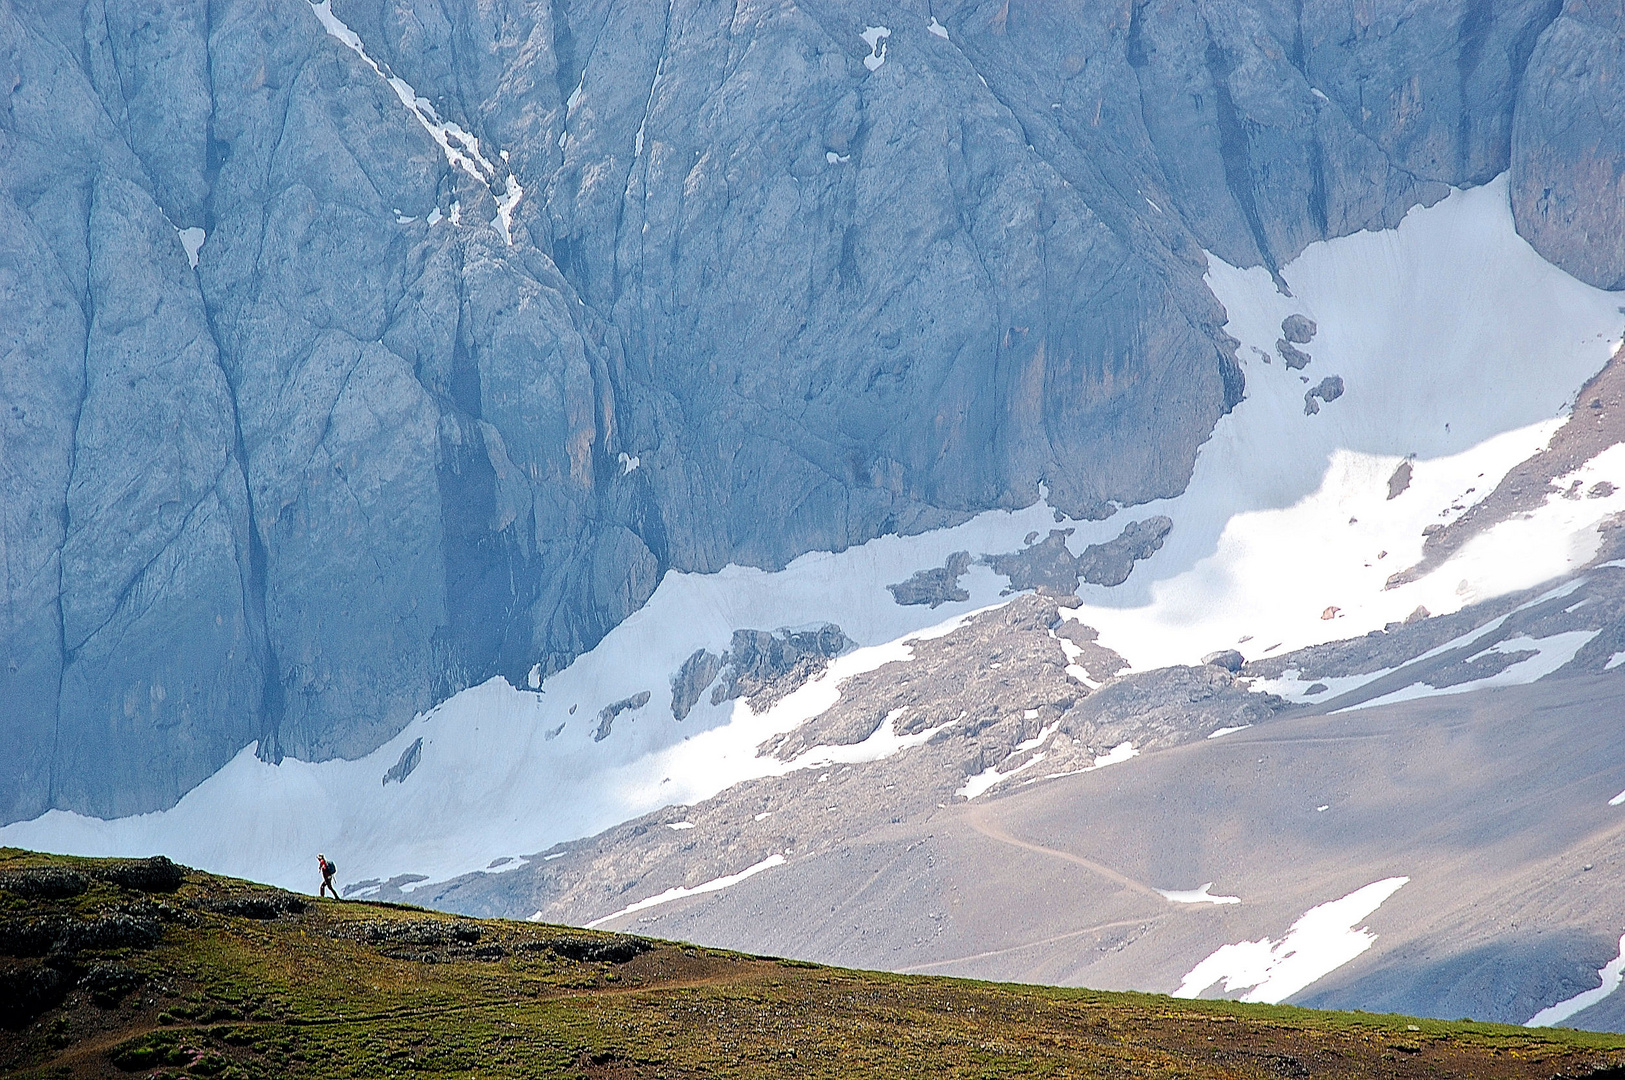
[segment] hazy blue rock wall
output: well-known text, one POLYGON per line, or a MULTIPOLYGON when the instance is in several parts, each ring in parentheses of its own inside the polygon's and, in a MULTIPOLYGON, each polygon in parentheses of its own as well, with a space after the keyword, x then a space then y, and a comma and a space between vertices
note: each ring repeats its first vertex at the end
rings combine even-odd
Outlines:
POLYGON ((306 0, 0 3, 0 821, 59 807, 118 815, 166 805, 251 741, 266 758, 364 754, 433 702, 490 675, 556 670, 644 602, 665 570, 768 564, 1034 500, 1041 482, 1074 515, 1177 493, 1211 424, 1245 392, 1220 307, 1203 286, 1204 248, 1236 263, 1277 268, 1314 239, 1395 224, 1409 207, 1512 168, 1519 225, 1548 258, 1601 285, 1621 281, 1616 18, 1583 3, 1144 2, 731 3, 702 0, 335 0, 370 55, 478 139, 491 170, 457 168, 379 74, 325 31, 306 0), (194 269, 176 230, 207 234, 194 269), (507 237, 498 209, 522 185, 507 237))

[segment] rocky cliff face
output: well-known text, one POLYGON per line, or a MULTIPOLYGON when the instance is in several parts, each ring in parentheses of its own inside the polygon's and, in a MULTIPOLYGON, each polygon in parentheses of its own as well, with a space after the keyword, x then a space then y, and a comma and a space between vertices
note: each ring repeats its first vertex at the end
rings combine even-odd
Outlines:
POLYGON ((1395 224, 1408 208, 1509 168, 1520 229, 1547 257, 1593 283, 1621 283, 1617 18, 1588 3, 1188 3, 1005 2, 718 4, 700 0, 334 0, 0 3, 0 786, 0 821, 64 807, 106 816, 165 806, 253 740, 263 757, 353 755, 376 745, 419 710, 477 679, 558 669, 646 600, 665 570, 765 565, 1038 497, 1078 516, 1177 492, 1211 423, 1244 392, 1221 309, 1202 283, 1204 252, 1273 270, 1314 239, 1395 224))

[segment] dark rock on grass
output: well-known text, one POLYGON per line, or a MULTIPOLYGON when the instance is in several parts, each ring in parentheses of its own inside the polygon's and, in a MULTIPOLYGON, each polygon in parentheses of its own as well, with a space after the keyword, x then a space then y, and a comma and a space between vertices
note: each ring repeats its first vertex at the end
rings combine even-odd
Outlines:
POLYGON ((126 889, 147 892, 173 892, 184 881, 187 868, 173 862, 165 856, 160 855, 142 859, 118 860, 96 866, 91 872, 95 877, 126 889))
POLYGON ((54 946, 54 951, 71 954, 87 950, 96 951, 123 948, 149 948, 157 943, 162 935, 162 926, 155 918, 120 911, 104 915, 94 920, 68 921, 54 946))
POLYGON ((89 877, 68 867, 47 866, 0 872, 0 889, 28 899, 40 899, 59 900, 82 894, 89 887, 89 877))
POLYGON ((0 919, 0 955, 20 958, 50 955, 70 957, 82 951, 95 951, 123 948, 147 948, 157 943, 162 934, 162 925, 158 918, 146 911, 114 910, 88 920, 55 916, 0 919))
POLYGON ((970 567, 970 554, 962 551, 950 554, 942 567, 917 571, 906 581, 887 586, 897 604, 905 606, 924 605, 935 607, 945 602, 969 600, 970 594, 959 586, 959 580, 970 567))
POLYGON ((292 893, 278 892, 244 895, 208 899, 200 902, 199 906, 214 913, 263 920, 275 919, 285 914, 298 914, 306 910, 309 905, 305 899, 292 893))
POLYGON ((378 920, 345 925, 330 930, 329 934, 334 937, 356 939, 371 944, 403 944, 427 946, 466 945, 478 942, 482 935, 481 928, 470 923, 435 920, 378 920))
POLYGON ((1312 340, 1318 329, 1316 322, 1301 314, 1295 313, 1286 317, 1281 324, 1281 328, 1284 339, 1289 343, 1306 344, 1312 340))
POLYGON ((40 918, 15 918, 0 920, 0 955, 19 958, 45 956, 63 935, 67 920, 60 917, 40 918))
POLYGON ((546 944, 552 951, 563 958, 578 961, 624 963, 653 948, 651 943, 635 937, 618 935, 610 937, 564 936, 552 939, 546 944))
POLYGON ((20 963, 0 961, 0 1027, 16 1030, 21 1029, 42 1013, 60 1003, 74 983, 71 975, 49 964, 33 961, 20 963))
POLYGON ((79 986, 87 992, 94 1003, 105 1008, 114 1007, 131 991, 145 982, 147 977, 135 969, 117 962, 94 962, 79 980, 79 986))

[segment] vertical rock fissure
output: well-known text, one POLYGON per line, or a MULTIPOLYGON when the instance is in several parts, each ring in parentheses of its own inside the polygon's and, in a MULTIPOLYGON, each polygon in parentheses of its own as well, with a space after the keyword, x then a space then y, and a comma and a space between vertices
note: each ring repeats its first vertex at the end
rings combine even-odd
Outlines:
POLYGON ((551 0, 551 10, 553 37, 552 42, 555 65, 555 80, 560 104, 565 103, 573 92, 578 76, 574 52, 574 38, 570 23, 569 0, 551 0))
POLYGON ((1470 79, 1479 62, 1490 26, 1490 5, 1483 3, 1467 3, 1457 36, 1457 82, 1460 110, 1457 123, 1456 154, 1456 175, 1472 181, 1490 178, 1473 176, 1467 172, 1472 157, 1471 144, 1473 113, 1469 105, 1470 79))
MULTIPOLYGON (((65 553, 72 523, 71 519, 70 498, 77 466, 80 425, 89 394, 89 354, 92 344, 92 330, 95 320, 95 297, 88 281, 88 269, 82 308, 84 318, 84 345, 82 350, 78 400, 75 405, 61 508, 61 543, 56 556, 57 566, 56 615, 58 635, 58 665, 51 754, 49 759, 45 809, 55 808, 57 776, 66 674, 71 659, 67 642, 64 598, 66 589, 65 553)), ((85 225, 87 241, 91 234, 90 210, 87 214, 85 225)))
POLYGON ((1254 194, 1254 181, 1246 132, 1229 90, 1229 80, 1232 65, 1229 57, 1208 28, 1208 38, 1204 57, 1215 92, 1215 111, 1219 137, 1219 148, 1224 167, 1227 186, 1246 220, 1261 260, 1279 286, 1283 285, 1259 215, 1254 194))
POLYGON ((1294 18, 1294 34, 1290 59, 1292 64, 1307 80, 1308 74, 1305 70, 1305 46, 1303 26, 1303 0, 1296 0, 1294 18))
POLYGON ((1308 209, 1312 220, 1322 237, 1326 237, 1328 228, 1328 201, 1325 171, 1325 154, 1323 144, 1317 128, 1312 137, 1309 146, 1311 173, 1311 185, 1308 197, 1308 209))

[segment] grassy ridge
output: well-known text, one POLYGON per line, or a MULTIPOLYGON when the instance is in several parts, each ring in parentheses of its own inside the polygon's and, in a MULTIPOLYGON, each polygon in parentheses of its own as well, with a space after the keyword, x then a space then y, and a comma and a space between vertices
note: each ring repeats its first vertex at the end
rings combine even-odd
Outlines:
POLYGON ((310 900, 247 883, 150 863, 63 858, 0 848, 0 1075, 26 1077, 128 1076, 299 1077, 1356 1077, 1625 1077, 1625 1037, 1159 997, 851 971, 568 928, 456 917, 406 907, 310 900))

